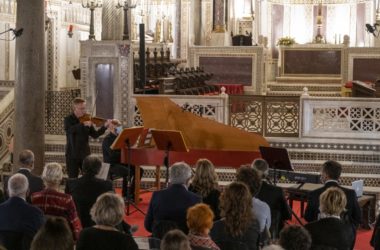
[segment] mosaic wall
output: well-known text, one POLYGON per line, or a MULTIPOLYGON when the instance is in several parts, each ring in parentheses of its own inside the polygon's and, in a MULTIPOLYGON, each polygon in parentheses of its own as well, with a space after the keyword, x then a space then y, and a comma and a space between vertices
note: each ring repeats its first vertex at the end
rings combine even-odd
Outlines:
POLYGON ((300 106, 299 97, 285 97, 263 96, 234 95, 230 97, 230 124, 235 127, 237 127, 246 131, 259 133, 265 136, 276 137, 295 137, 299 135, 299 104, 300 106))
POLYGON ((71 103, 74 98, 80 96, 80 89, 72 89, 74 90, 56 91, 46 91, 46 99, 45 122, 45 133, 53 135, 65 135, 64 129, 63 122, 64 117, 71 113, 72 109, 71 108, 71 103))

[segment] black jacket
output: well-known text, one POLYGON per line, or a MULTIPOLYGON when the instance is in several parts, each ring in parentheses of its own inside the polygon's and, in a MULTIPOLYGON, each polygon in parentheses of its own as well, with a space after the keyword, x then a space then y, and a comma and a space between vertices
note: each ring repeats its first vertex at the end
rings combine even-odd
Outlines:
MULTIPOLYGON (((31 203, 30 199, 30 195, 36 192, 42 191, 44 189, 44 185, 43 181, 41 177, 37 176, 32 173, 27 169, 19 169, 17 173, 20 173, 26 176, 28 180, 29 184, 29 192, 27 197, 27 201, 30 203, 31 203)), ((7 178, 5 178, 4 185, 4 193, 6 198, 10 197, 9 196, 8 191, 8 183, 9 177, 7 178)))
POLYGON ((320 246, 326 246, 335 248, 339 250, 349 250, 353 244, 355 235, 353 231, 352 225, 346 223, 340 219, 329 217, 331 218, 326 218, 304 225, 311 235, 312 239, 312 249, 316 249, 320 246))
POLYGON ((322 193, 326 190, 331 187, 337 187, 341 189, 345 193, 347 201, 346 209, 347 211, 348 219, 350 219, 353 225, 358 226, 361 221, 361 210, 354 190, 342 187, 336 182, 330 181, 332 182, 327 182, 324 186, 309 193, 308 198, 308 202, 304 217, 306 221, 310 222, 314 221, 318 219, 319 209, 319 198, 322 193))
POLYGON ((80 178, 76 179, 68 179, 66 185, 65 193, 71 194, 75 202, 79 218, 80 218, 83 228, 91 226, 95 224, 91 219, 90 210, 97 198, 97 197, 106 192, 114 191, 113 190, 112 182, 99 179, 87 175, 85 175, 80 178))
POLYGON ((115 164, 119 164, 121 159, 121 150, 112 150, 110 147, 113 143, 117 137, 115 134, 111 133, 109 133, 103 140, 102 144, 103 160, 106 163, 115 164))
POLYGON ((96 130, 93 126, 89 127, 88 126, 84 126, 74 114, 72 114, 64 118, 64 130, 65 128, 67 142, 66 147, 66 157, 73 159, 83 159, 90 154, 89 137, 90 136, 93 138, 97 138, 101 135, 106 131, 106 127, 102 126, 100 129, 96 130))

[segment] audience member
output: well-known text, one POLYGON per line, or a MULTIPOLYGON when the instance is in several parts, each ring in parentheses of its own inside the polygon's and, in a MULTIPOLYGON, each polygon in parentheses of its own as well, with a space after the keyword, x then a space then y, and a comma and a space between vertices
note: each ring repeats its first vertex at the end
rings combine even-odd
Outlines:
POLYGON ((280 234, 279 245, 286 250, 309 250, 312 242, 311 237, 308 231, 302 227, 298 225, 290 225, 286 227, 280 232, 280 234))
POLYGON ((82 168, 83 172, 83 176, 77 179, 68 179, 66 183, 66 187, 65 192, 72 195, 76 206, 81 223, 84 228, 92 226, 96 224, 91 220, 90 211, 91 208, 96 201, 97 198, 102 194, 106 192, 113 192, 113 187, 111 181, 102 180, 95 177, 99 172, 102 164, 101 160, 97 157, 93 155, 89 155, 84 159, 82 168))
MULTIPOLYGON (((19 169, 17 173, 23 174, 27 177, 29 185, 29 191, 27 194, 27 201, 30 202, 30 195, 36 192, 38 192, 44 189, 44 186, 43 181, 40 177, 35 175, 31 173, 34 167, 34 153, 30 150, 23 150, 19 155, 19 162, 20 166, 19 169)), ((6 198, 10 197, 9 196, 7 189, 7 179, 5 179, 4 184, 4 189, 6 198)))
POLYGON ((71 195, 63 193, 59 191, 59 186, 61 182, 63 177, 62 166, 58 163, 49 163, 45 165, 42 175, 42 178, 44 182, 46 187, 43 191, 37 192, 32 194, 31 198, 32 204, 38 207, 43 211, 45 215, 58 216, 65 218, 70 226, 73 234, 74 239, 77 240, 80 232, 82 228, 80 221, 78 217, 75 204, 71 195))
POLYGON ((218 182, 218 177, 215 171, 214 165, 210 161, 206 159, 199 159, 196 164, 196 168, 194 177, 192 178, 192 182, 189 187, 189 191, 191 191, 201 196, 202 198, 202 202, 209 205, 212 210, 214 214, 214 220, 220 220, 219 198, 220 194, 218 182))
POLYGON ((0 190, 0 204, 4 202, 5 200, 5 196, 3 191, 2 190, 1 188, 0 190))
POLYGON ((347 202, 344 192, 340 189, 336 187, 330 187, 320 195, 320 211, 319 220, 309 223, 305 227, 311 235, 312 239, 312 249, 318 249, 322 247, 330 247, 339 250, 349 250, 353 246, 354 240, 354 233, 351 225, 340 218, 341 213, 344 211, 347 202))
POLYGON ((187 210, 187 223, 189 230, 188 238, 192 247, 203 247, 214 250, 219 250, 219 248, 212 240, 209 235, 210 230, 213 225, 213 221, 214 215, 212 211, 208 205, 204 204, 197 204, 187 210))
POLYGON ((60 217, 49 216, 44 224, 35 236, 31 245, 31 250, 74 250, 74 242, 71 231, 68 225, 66 220, 64 218, 60 217))
POLYGON ((188 229, 186 223, 186 212, 189 207, 201 202, 201 197, 187 190, 191 176, 191 168, 185 162, 177 162, 171 166, 169 171, 170 181, 170 186, 166 189, 153 192, 146 217, 145 218, 144 225, 146 230, 154 233, 154 227, 160 227, 160 224, 168 222, 176 222, 179 229, 187 233, 188 229))
POLYGON ((222 242, 240 242, 246 245, 249 250, 254 250, 258 249, 260 227, 258 222, 254 217, 252 211, 252 197, 248 188, 244 183, 238 182, 234 182, 226 187, 220 198, 221 206, 221 213, 222 219, 213 223, 214 225, 210 233, 212 239, 223 249, 222 242))
POLYGON ((185 234, 181 231, 177 229, 176 229, 169 231, 164 237, 161 243, 161 247, 160 250, 191 250, 190 243, 188 239, 185 234))
POLYGON ((361 220, 361 212, 360 207, 357 200, 356 194, 354 190, 345 188, 340 186, 338 182, 341 174, 342 169, 341 165, 337 162, 331 160, 324 163, 322 167, 321 179, 324 184, 324 186, 309 193, 308 198, 307 206, 304 217, 306 221, 311 222, 317 220, 319 212, 319 197, 324 191, 330 187, 337 187, 343 190, 346 196, 347 203, 346 208, 346 216, 351 223, 356 227, 358 226, 361 220))
POLYGON ((138 246, 131 235, 120 232, 114 227, 122 222, 125 208, 123 199, 118 195, 110 193, 105 193, 100 195, 91 209, 91 216, 96 225, 92 227, 83 229, 77 243, 76 250, 105 250, 103 249, 112 250, 138 250, 138 246))
POLYGON ((36 233, 42 225, 44 220, 43 214, 41 210, 31 205, 26 202, 26 197, 28 189, 28 180, 26 176, 19 173, 17 173, 10 177, 7 185, 10 198, 0 205, 0 241, 7 249, 14 250, 29 250, 31 241, 36 233))
POLYGON ((255 159, 252 164, 253 169, 256 169, 261 176, 262 182, 261 187, 256 196, 256 198, 268 204, 270 208, 271 214, 271 225, 270 229, 271 235, 273 239, 279 239, 279 233, 284 226, 286 220, 291 219, 291 211, 289 206, 287 202, 282 188, 272 185, 267 182, 270 182, 268 177, 269 169, 268 163, 262 159, 255 159))
POLYGON ((266 246, 261 249, 263 250, 284 250, 281 246, 273 244, 266 246))
MULTIPOLYGON (((108 125, 109 133, 105 137, 102 143, 103 161, 110 164, 109 175, 111 176, 113 175, 123 177, 122 189, 122 193, 123 197, 127 197, 127 193, 128 185, 127 180, 131 182, 130 189, 128 192, 129 198, 134 199, 135 187, 135 166, 132 165, 130 168, 126 165, 121 163, 121 149, 114 150, 110 148, 113 143, 122 130, 121 122, 115 119, 108 125), (128 174, 131 178, 128 180, 128 174)), ((140 168, 140 179, 143 175, 143 168, 140 168)))
POLYGON ((264 232, 264 230, 269 230, 271 223, 271 214, 269 206, 264 202, 260 200, 255 197, 259 191, 261 186, 261 179, 257 171, 253 169, 249 166, 243 166, 238 169, 236 177, 238 181, 245 183, 248 187, 252 196, 252 205, 254 217, 258 220, 260 227, 260 232, 264 232))

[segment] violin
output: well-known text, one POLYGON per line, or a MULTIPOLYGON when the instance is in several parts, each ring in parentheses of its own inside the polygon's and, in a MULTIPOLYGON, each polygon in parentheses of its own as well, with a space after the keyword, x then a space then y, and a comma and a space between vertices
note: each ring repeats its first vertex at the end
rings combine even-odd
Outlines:
POLYGON ((84 123, 85 122, 90 121, 98 127, 105 125, 103 124, 108 120, 100 117, 92 116, 91 115, 86 113, 87 114, 85 114, 81 117, 79 119, 80 123, 84 123))

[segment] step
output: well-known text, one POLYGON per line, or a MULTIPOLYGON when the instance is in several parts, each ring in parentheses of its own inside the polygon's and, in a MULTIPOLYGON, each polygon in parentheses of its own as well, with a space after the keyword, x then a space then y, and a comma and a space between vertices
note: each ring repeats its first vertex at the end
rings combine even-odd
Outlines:
POLYGON ((315 83, 322 83, 324 84, 329 83, 342 84, 342 78, 340 77, 320 77, 316 76, 308 77, 288 76, 279 76, 281 77, 276 77, 276 82, 291 82, 296 83, 296 82, 315 83))

